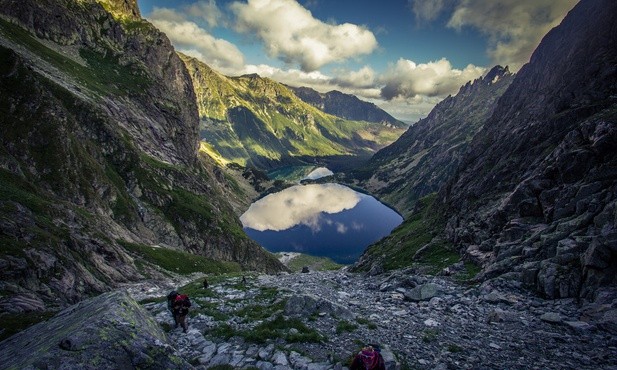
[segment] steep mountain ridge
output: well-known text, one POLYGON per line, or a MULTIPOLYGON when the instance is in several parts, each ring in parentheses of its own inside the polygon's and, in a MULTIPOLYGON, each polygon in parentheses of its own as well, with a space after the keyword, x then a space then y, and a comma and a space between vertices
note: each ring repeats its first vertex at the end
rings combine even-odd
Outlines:
MULTIPOLYGON (((581 297, 611 302, 617 295, 617 215, 617 151, 617 52, 617 2, 605 0, 583 0, 570 11, 561 24, 545 36, 528 63, 517 74, 508 88, 497 101, 492 113, 474 136, 453 175, 448 178, 438 192, 420 200, 408 219, 390 237, 368 249, 358 265, 368 269, 397 266, 394 260, 420 261, 426 258, 453 264, 459 257, 452 253, 457 249, 466 261, 471 261, 483 267, 480 279, 503 277, 519 281, 548 298, 581 297)), ((386 151, 404 154, 407 149, 395 147, 386 151)), ((399 199, 414 193, 398 194, 399 199)))
POLYGON ((302 100, 329 114, 344 118, 351 120, 372 122, 379 123, 396 127, 401 127, 405 125, 374 104, 361 100, 353 95, 334 90, 326 93, 321 93, 311 88, 305 87, 292 87, 288 87, 302 100))
POLYGON ((352 156, 367 157, 376 150, 395 140, 402 132, 400 128, 388 127, 374 123, 350 121, 327 114, 301 100, 287 87, 270 79, 260 77, 254 74, 235 77, 228 77, 214 71, 210 67, 194 58, 181 55, 191 75, 196 92, 201 122, 201 136, 226 160, 243 165, 249 165, 265 168, 331 156, 352 156))
POLYGON ((0 5, 0 64, 0 122, 3 132, 0 141, 0 237, 3 246, 1 254, 0 311, 5 312, 32 311, 61 306, 113 288, 120 283, 165 275, 157 264, 175 259, 191 261, 191 266, 177 265, 185 271, 200 271, 206 266, 213 271, 243 268, 276 272, 285 269, 275 258, 246 237, 232 208, 222 195, 221 177, 207 159, 198 156, 198 113, 190 77, 166 36, 145 21, 121 16, 117 19, 95 1, 50 0, 40 1, 17 1, 1 0, 0 5))
POLYGON ((559 26, 548 33, 499 102, 494 113, 474 140, 460 170, 439 195, 452 213, 448 223, 448 237, 467 253, 487 262, 486 277, 510 272, 549 297, 594 296, 599 287, 616 285, 617 237, 615 210, 617 191, 617 157, 614 149, 617 142, 617 25, 617 4, 613 1, 587 0, 581 2, 570 12, 559 26))
POLYGON ((376 153, 365 166, 352 172, 347 180, 377 195, 405 215, 409 215, 420 198, 437 191, 454 174, 469 143, 485 121, 492 113, 498 98, 503 94, 514 78, 507 67, 496 66, 484 76, 461 87, 456 95, 447 97, 434 108, 427 117, 421 120, 408 129, 397 141, 376 153))

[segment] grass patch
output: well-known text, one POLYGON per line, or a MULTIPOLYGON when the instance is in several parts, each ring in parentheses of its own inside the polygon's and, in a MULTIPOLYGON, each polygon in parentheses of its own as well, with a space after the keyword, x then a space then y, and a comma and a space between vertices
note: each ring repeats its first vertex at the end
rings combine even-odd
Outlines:
POLYGON ((355 324, 345 320, 342 320, 337 323, 336 330, 336 334, 341 334, 345 332, 352 332, 356 330, 357 330, 358 326, 355 324))
POLYGON ((447 350, 452 353, 459 353, 463 351, 463 348, 455 344, 450 344, 447 346, 447 350))
POLYGON ((373 330, 377 329, 377 325, 371 321, 365 318, 359 317, 356 320, 359 324, 364 325, 368 328, 368 329, 373 330))
POLYGON ((482 268, 479 266, 471 262, 465 260, 464 265, 464 270, 455 275, 454 276, 455 279, 460 282, 468 282, 474 279, 477 274, 481 272, 482 268))
POLYGON ((221 339, 227 340, 239 334, 232 326, 226 323, 224 323, 210 330, 209 330, 208 334, 214 337, 219 338, 223 338, 221 339))
POLYGON ((432 329, 427 329, 423 331, 422 341, 426 343, 434 342, 437 338, 439 334, 439 330, 431 328, 432 329))
POLYGON ((241 267, 236 262, 223 262, 185 252, 159 247, 155 247, 118 240, 118 243, 128 250, 138 255, 145 260, 151 263, 170 271, 185 275, 197 272, 220 273, 235 271, 241 271, 241 267))
POLYGON ((236 315, 243 317, 251 321, 267 319, 277 312, 284 309, 287 300, 282 300, 274 304, 265 306, 263 305, 249 305, 244 307, 236 312, 236 315))
POLYGON ((367 253, 374 256, 387 255, 382 264, 386 270, 390 270, 412 266, 417 267, 425 267, 428 273, 437 273, 442 269, 458 261, 460 257, 452 245, 442 240, 438 237, 443 229, 445 222, 435 204, 436 194, 432 193, 421 199, 417 203, 415 213, 406 220, 387 237, 368 248, 367 253), (415 256, 419 250, 428 245, 421 254, 415 256))
POLYGON ((244 332, 240 335, 248 341, 255 343, 264 343, 269 339, 274 339, 281 338, 290 343, 294 342, 303 343, 311 342, 316 343, 322 342, 324 338, 315 330, 308 328, 300 319, 287 319, 280 315, 271 321, 264 322, 256 326, 253 330, 244 332))
POLYGON ((304 266, 308 266, 310 270, 315 271, 320 271, 337 270, 341 269, 344 265, 339 264, 330 259, 326 257, 321 257, 313 256, 305 254, 298 254, 295 258, 291 259, 287 265, 289 269, 295 272, 300 272, 304 266))
POLYGON ((0 316, 0 341, 1 341, 33 325, 47 320, 54 316, 57 312, 55 311, 46 311, 42 312, 32 312, 16 314, 5 314, 0 316))

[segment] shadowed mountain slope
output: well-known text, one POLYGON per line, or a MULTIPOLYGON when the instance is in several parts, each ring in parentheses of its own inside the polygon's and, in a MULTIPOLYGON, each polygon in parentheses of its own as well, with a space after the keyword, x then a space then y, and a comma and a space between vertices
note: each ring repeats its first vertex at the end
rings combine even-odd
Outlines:
POLYGON ((373 122, 396 127, 403 127, 404 123, 396 119, 373 103, 363 101, 353 95, 343 93, 335 90, 325 93, 321 93, 313 89, 306 87, 289 87, 298 97, 304 101, 329 114, 351 120, 373 122))
POLYGON ((134 1, 78 1, 67 0, 19 1, 0 0, 0 124, 2 128, 0 139, 0 277, 0 312, 22 312, 61 306, 108 290, 126 282, 169 275, 161 267, 180 273, 248 269, 275 271, 285 269, 275 258, 246 237, 240 223, 223 194, 214 165, 198 155, 198 113, 190 77, 166 36, 140 17, 134 1))
POLYGON ((370 248, 360 263, 366 268, 381 263, 377 257, 389 249, 391 255, 405 256, 410 263, 428 253, 457 249, 468 260, 474 261, 483 267, 482 278, 504 276, 521 281, 547 297, 600 297, 604 289, 615 289, 617 273, 617 220, 615 212, 617 195, 617 82, 617 2, 605 0, 582 0, 565 18, 561 24, 546 35, 532 56, 530 62, 521 69, 471 142, 457 170, 435 196, 424 199, 413 214, 389 239, 370 248), (416 244, 405 242, 411 238, 416 244))

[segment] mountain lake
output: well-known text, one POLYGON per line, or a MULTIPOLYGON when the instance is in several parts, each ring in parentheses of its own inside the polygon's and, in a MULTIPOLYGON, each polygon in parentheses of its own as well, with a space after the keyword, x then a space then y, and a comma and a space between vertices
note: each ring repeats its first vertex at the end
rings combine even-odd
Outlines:
MULTIPOLYGON (((340 184, 327 183, 319 184, 296 185, 276 193, 270 194, 254 202, 240 218, 246 234, 270 252, 297 252, 317 256, 327 257, 341 264, 350 264, 356 261, 366 247, 386 236, 404 220, 398 213, 369 195, 361 193, 340 184)), ((318 168, 304 179, 313 179, 333 174, 325 168, 318 168)))

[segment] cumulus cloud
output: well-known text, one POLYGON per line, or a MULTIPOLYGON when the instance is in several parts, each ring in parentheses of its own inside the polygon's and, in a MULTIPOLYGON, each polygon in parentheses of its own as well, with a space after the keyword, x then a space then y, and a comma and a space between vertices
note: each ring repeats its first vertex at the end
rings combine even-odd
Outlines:
POLYGON ((517 70, 528 61, 531 55, 543 37, 549 30, 558 25, 572 7, 576 4, 578 0, 474 0, 458 0, 458 3, 448 23, 449 27, 460 29, 466 26, 475 27, 489 37, 489 55, 495 63, 510 66, 512 70, 517 70))
POLYGON ((418 64, 412 61, 401 58, 385 72, 382 78, 384 86, 381 90, 381 95, 384 99, 389 100, 396 98, 414 98, 418 96, 436 97, 456 93, 460 86, 471 80, 478 78, 485 72, 485 68, 469 65, 462 70, 453 68, 450 62, 444 58, 437 61, 418 64))
POLYGON ((313 71, 329 63, 342 61, 354 57, 372 53, 377 47, 377 41, 373 33, 365 27, 347 23, 337 25, 325 23, 313 17, 310 11, 303 7, 295 0, 248 0, 247 3, 235 2, 231 4, 230 8, 236 16, 236 29, 242 33, 254 35, 261 39, 267 52, 270 56, 279 58, 287 63, 298 63, 303 71, 313 71))
POLYGON ((155 8, 151 14, 147 17, 154 25, 167 35, 177 50, 178 50, 201 60, 213 67, 223 70, 238 69, 244 65, 244 56, 240 50, 233 44, 225 40, 216 38, 209 34, 208 31, 201 27, 196 23, 190 20, 183 14, 171 9, 161 8, 155 8))
POLYGON ((343 87, 360 88, 369 88, 375 86, 376 78, 376 73, 370 66, 365 66, 357 71, 341 71, 337 74, 340 75, 334 79, 333 82, 338 85, 343 87))
POLYGON ((452 2, 447 0, 409 0, 410 5, 416 17, 416 19, 420 20, 431 21, 437 18, 444 8, 446 4, 452 2))
POLYGON ((304 179, 313 180, 333 175, 334 173, 330 170, 328 168, 322 167, 318 167, 306 176, 304 179))
POLYGON ((316 231, 320 228, 319 221, 321 213, 335 214, 355 207, 361 199, 362 195, 346 187, 336 184, 312 184, 310 185, 299 185, 288 188, 279 193, 271 194, 254 203, 250 207, 240 218, 243 226, 259 231, 271 230, 276 231, 286 230, 297 225, 305 225, 316 231))
POLYGON ((199 1, 195 3, 184 6, 183 8, 187 14, 191 17, 205 21, 208 27, 212 28, 226 23, 226 19, 224 13, 220 10, 216 4, 215 0, 211 0, 207 1, 199 1))

